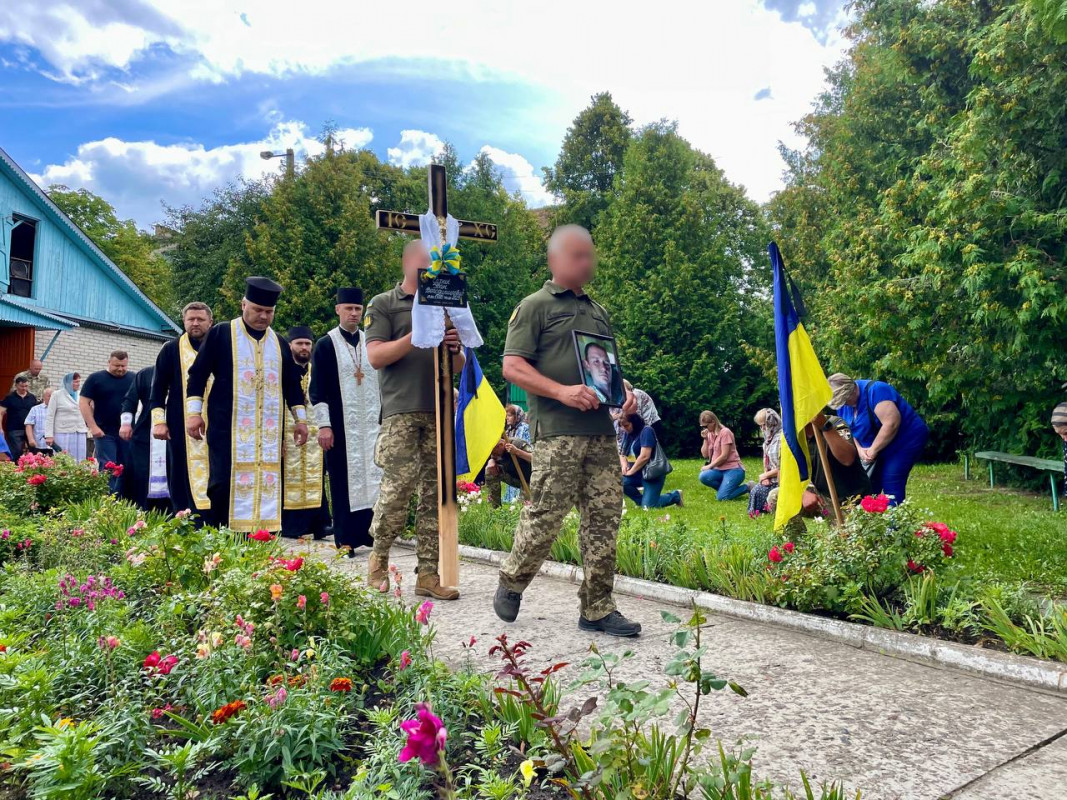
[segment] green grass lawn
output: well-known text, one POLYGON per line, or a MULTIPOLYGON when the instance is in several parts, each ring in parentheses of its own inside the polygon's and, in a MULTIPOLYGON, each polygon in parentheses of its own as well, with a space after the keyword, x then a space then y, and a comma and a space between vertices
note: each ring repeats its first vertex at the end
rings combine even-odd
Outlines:
MULTIPOLYGON (((1015 584, 1027 582, 1035 589, 1060 597, 1067 596, 1067 509, 1054 514, 1048 492, 1041 494, 1000 487, 990 490, 983 476, 964 482, 962 466, 956 463, 917 466, 909 482, 909 497, 930 511, 930 518, 947 524, 959 532, 955 558, 945 576, 1015 584)), ((700 460, 675 460, 673 473, 667 479, 666 490, 682 488, 685 504, 683 508, 672 507, 664 510, 671 518, 701 529, 717 528, 724 516, 732 531, 751 531, 760 538, 766 537, 772 529, 772 519, 768 514, 751 521, 747 515, 747 496, 728 502, 717 502, 714 491, 703 486, 698 479, 700 460)), ((748 477, 757 476, 762 468, 759 459, 745 458, 744 463, 748 477)), ((628 510, 632 512, 636 507, 627 500, 628 510)))

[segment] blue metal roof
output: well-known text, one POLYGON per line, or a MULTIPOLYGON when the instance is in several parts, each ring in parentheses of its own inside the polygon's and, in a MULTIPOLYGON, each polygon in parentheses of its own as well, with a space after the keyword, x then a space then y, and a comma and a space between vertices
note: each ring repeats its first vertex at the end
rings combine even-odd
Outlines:
MULTIPOLYGON (((47 193, 32 180, 4 150, 0 147, 0 172, 5 174, 18 185, 22 186, 54 224, 68 233, 73 244, 91 260, 104 269, 134 301, 140 304, 158 318, 162 328, 181 333, 181 328, 165 313, 148 298, 127 275, 104 254, 79 227, 48 197, 47 193)), ((34 313, 44 313, 39 309, 34 308, 34 313)), ((24 309, 29 307, 21 304, 15 304, 24 309)), ((4 299, 9 301, 10 297, 5 295, 4 299)))
POLYGON ((0 322, 8 322, 23 325, 32 326, 39 329, 45 329, 61 331, 79 327, 77 323, 59 317, 20 302, 11 295, 0 295, 0 322))

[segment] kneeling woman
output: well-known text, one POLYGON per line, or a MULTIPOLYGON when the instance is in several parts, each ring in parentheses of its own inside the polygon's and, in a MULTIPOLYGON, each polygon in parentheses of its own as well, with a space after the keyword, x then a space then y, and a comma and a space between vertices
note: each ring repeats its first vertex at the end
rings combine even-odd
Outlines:
POLYGON ((646 467, 655 454, 658 442, 654 431, 637 413, 620 418, 619 423, 624 435, 620 460, 622 468, 624 494, 643 508, 659 508, 674 505, 682 505, 682 491, 676 490, 663 494, 665 475, 654 478, 645 476, 646 467), (629 462, 627 456, 634 456, 636 461, 629 462), (643 487, 643 493, 639 490, 643 487))

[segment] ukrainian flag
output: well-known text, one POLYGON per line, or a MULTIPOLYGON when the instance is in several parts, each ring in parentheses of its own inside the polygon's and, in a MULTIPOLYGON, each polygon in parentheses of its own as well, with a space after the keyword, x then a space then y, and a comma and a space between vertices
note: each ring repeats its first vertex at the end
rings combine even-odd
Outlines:
POLYGON ((800 319, 804 308, 797 289, 786 273, 778 246, 772 242, 768 248, 773 268, 775 332, 778 378, 782 423, 782 441, 779 478, 779 491, 774 524, 776 529, 782 527, 801 510, 803 493, 810 480, 811 465, 804 428, 829 403, 832 393, 826 377, 800 319))
POLYGON ((485 378, 472 348, 465 348, 466 360, 460 377, 459 396, 456 411, 456 471, 458 480, 472 482, 489 458, 492 450, 501 439, 505 424, 505 410, 485 378))

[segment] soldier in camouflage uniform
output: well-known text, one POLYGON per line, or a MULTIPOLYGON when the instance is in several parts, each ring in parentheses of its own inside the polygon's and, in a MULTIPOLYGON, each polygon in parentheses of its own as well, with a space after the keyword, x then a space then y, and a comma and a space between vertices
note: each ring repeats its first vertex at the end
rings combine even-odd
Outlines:
MULTIPOLYGON (((516 620, 523 593, 547 557, 567 512, 576 506, 580 515, 579 538, 585 577, 579 592, 579 628, 619 636, 637 636, 642 626, 627 619, 617 610, 612 594, 616 562, 616 541, 623 503, 620 470, 612 421, 607 407, 601 405, 593 389, 582 383, 572 336, 574 331, 612 335, 608 313, 582 290, 595 272, 595 250, 589 232, 579 226, 567 225, 555 230, 548 245, 548 264, 553 279, 520 303, 510 319, 504 354, 504 378, 525 390, 530 398, 534 441, 530 504, 523 509, 512 550, 501 567, 493 609, 507 623, 516 620)), ((632 413, 637 409, 631 393, 627 393, 625 412, 632 413)))
MULTIPOLYGON (((402 264, 405 279, 392 290, 376 296, 367 307, 364 320, 368 359, 379 376, 382 422, 375 448, 375 462, 383 471, 370 534, 375 539, 368 567, 368 586, 389 591, 388 559, 391 545, 405 529, 411 495, 417 491, 416 543, 417 575, 415 594, 442 600, 458 599, 459 590, 441 585, 438 569, 437 471, 434 350, 414 347, 411 341, 411 313, 419 269, 429 267, 429 257, 423 243, 414 240, 405 247, 402 264)), ((458 371, 463 366, 458 333, 450 329, 444 339, 453 354, 453 367, 458 371)))

